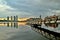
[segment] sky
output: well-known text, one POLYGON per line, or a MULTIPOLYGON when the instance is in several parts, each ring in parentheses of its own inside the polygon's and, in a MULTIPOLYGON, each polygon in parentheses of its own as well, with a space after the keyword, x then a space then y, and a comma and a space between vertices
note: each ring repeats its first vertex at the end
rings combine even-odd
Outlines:
POLYGON ((59 15, 60 13, 60 0, 0 0, 0 17, 12 16, 17 15, 20 17, 39 17, 41 14, 43 18, 44 17, 56 14, 57 15, 59 15))

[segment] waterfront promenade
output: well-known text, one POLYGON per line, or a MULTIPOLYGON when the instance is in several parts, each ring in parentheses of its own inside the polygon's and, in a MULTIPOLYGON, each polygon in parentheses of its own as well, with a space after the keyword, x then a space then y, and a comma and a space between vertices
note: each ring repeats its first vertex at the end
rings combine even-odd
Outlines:
POLYGON ((43 20, 40 15, 40 18, 32 18, 28 20, 27 23, 29 25, 32 27, 33 30, 43 35, 44 37, 48 38, 49 40, 60 40, 60 30, 59 30, 60 26, 58 27, 58 24, 60 24, 60 18, 57 17, 57 16, 54 15, 54 17, 52 16, 51 17, 48 17, 43 20), (45 26, 42 26, 43 24, 50 27, 45 27, 45 26), (50 29, 50 28, 52 28, 50 29), (52 27, 51 27, 52 26, 52 27), (57 30, 58 29, 58 30, 57 30))

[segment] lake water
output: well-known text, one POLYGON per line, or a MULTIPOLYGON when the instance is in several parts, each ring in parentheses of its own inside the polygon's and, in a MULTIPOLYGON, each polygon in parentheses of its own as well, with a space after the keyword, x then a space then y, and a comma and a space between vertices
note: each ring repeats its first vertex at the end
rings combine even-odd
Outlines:
POLYGON ((20 22, 16 23, 10 22, 9 23, 7 22, 3 23, 5 22, 0 22, 0 40, 49 40, 47 39, 38 33, 32 30, 30 26, 26 25, 26 22, 20 22))

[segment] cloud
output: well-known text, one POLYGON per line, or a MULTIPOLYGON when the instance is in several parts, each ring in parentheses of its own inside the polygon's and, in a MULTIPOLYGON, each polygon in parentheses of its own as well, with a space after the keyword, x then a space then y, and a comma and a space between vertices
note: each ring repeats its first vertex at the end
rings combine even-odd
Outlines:
POLYGON ((60 15, 60 10, 54 10, 50 13, 53 13, 55 15, 60 15))
POLYGON ((3 0, 0 0, 0 10, 3 10, 1 11, 5 10, 10 9, 8 10, 13 10, 15 8, 11 8, 13 7, 7 5, 7 2, 3 0))
POLYGON ((0 13, 3 13, 1 15, 5 16, 8 15, 19 15, 21 18, 24 14, 24 18, 26 15, 26 17, 30 16, 28 17, 32 16, 37 17, 41 14, 41 15, 46 16, 50 14, 51 15, 56 14, 52 12, 54 11, 52 10, 60 10, 60 0, 2 0, 4 1, 0 1, 0 9, 1 7, 0 11, 1 9, 0 13))
POLYGON ((7 2, 4 0, 0 0, 0 18, 2 15, 2 17, 10 15, 12 15, 13 12, 12 11, 17 9, 10 7, 12 6, 7 5, 7 2))

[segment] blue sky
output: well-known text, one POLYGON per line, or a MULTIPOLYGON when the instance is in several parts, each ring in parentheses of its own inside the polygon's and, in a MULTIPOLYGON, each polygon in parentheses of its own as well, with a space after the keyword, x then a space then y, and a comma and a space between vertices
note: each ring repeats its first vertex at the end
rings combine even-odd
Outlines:
POLYGON ((60 14, 60 0, 0 0, 0 17, 12 16, 17 15, 20 17, 39 17, 37 16, 42 15, 42 17, 53 15, 55 14, 58 15, 60 14))

